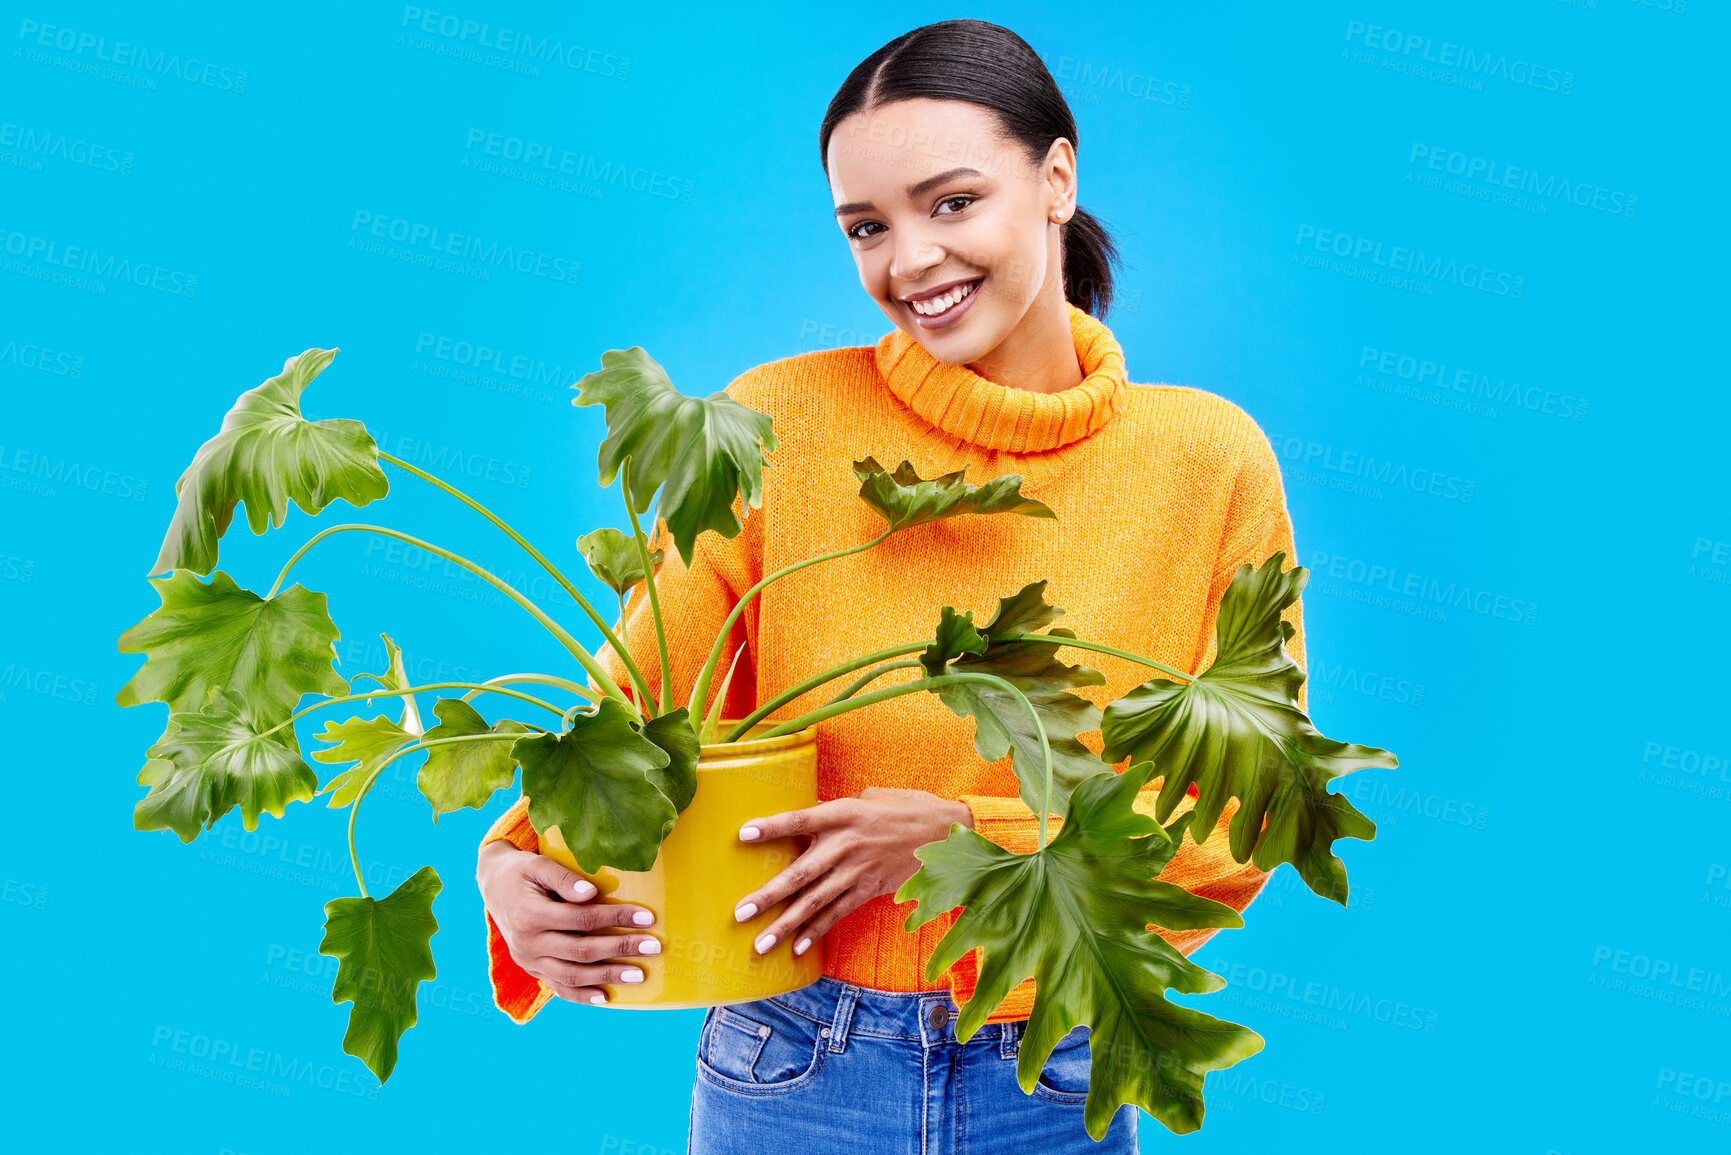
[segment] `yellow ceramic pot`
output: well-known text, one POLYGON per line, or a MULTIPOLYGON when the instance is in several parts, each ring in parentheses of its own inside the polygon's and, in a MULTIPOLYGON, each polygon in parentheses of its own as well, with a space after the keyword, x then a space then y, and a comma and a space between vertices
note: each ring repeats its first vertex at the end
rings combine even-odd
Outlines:
POLYGON ((740 742, 701 746, 694 800, 680 815, 650 871, 580 871, 555 825, 542 833, 540 851, 595 882, 602 901, 638 903, 658 916, 651 932, 663 942, 661 956, 630 956, 646 973, 642 984, 603 985, 610 1007, 695 1008, 750 1001, 796 990, 817 980, 823 969, 821 939, 799 957, 792 954, 792 935, 761 956, 752 943, 786 906, 779 903, 741 924, 733 918, 734 905, 797 858, 798 848, 792 837, 753 843, 739 841, 738 832, 747 820, 816 804, 816 728, 764 740, 752 737, 776 725, 768 721, 755 724, 740 742))

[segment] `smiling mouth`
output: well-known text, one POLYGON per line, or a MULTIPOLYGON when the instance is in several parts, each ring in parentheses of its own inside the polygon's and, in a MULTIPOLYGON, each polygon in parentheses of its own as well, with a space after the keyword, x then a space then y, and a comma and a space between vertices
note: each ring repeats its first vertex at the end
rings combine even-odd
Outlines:
POLYGON ((970 297, 976 290, 984 278, 980 277, 956 286, 945 293, 935 297, 904 302, 913 312, 922 317, 933 318, 941 317, 970 297))

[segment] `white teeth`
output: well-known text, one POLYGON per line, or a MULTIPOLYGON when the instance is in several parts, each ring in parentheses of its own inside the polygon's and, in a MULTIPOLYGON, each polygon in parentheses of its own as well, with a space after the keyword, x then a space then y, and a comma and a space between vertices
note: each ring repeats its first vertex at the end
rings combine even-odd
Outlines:
POLYGON ((910 307, 922 316, 936 316, 946 312, 968 296, 977 288, 978 280, 952 290, 942 296, 926 300, 908 302, 910 307))

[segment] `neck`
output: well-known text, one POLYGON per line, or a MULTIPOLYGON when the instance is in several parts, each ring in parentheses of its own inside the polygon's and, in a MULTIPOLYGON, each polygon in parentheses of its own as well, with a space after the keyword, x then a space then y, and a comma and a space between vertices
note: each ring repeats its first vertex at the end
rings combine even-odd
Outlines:
POLYGON ((1080 384, 1086 376, 1077 355, 1065 300, 1062 296, 1042 293, 1020 322, 1002 342, 977 360, 968 363, 967 367, 988 380, 1007 387, 1037 393, 1057 393, 1080 384))

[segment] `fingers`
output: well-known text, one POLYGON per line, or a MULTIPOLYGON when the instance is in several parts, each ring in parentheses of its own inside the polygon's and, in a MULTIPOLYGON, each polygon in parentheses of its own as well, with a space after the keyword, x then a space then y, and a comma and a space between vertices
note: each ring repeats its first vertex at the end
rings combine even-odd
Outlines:
POLYGON ((830 872, 835 861, 845 848, 836 840, 827 840, 816 843, 786 868, 779 872, 761 887, 742 898, 736 906, 734 913, 736 921, 744 922, 813 884, 830 872))
POLYGON ((592 882, 547 856, 535 855, 525 860, 521 876, 526 885, 547 900, 533 903, 525 920, 529 931, 553 929, 582 933, 618 926, 646 927, 654 924, 655 914, 644 907, 628 903, 595 902, 599 892, 592 882))
POLYGON ((606 994, 596 986, 602 983, 617 985, 641 983, 644 977, 642 968, 628 963, 618 963, 598 966, 575 964, 559 959, 545 957, 534 960, 525 970, 547 984, 558 997, 571 1001, 599 1005, 606 1002, 606 994))
POLYGON ((795 955, 802 955, 845 917, 874 896, 867 893, 864 888, 855 885, 797 931, 798 936, 793 947, 795 955))
POLYGON ((777 917, 754 942, 754 948, 758 954, 765 954, 790 933, 800 928, 809 920, 823 911, 852 888, 852 878, 840 878, 830 873, 816 885, 802 894, 777 917))
POLYGON ((545 931, 530 936, 524 943, 525 953, 533 957, 546 957, 570 962, 593 963, 636 956, 655 956, 661 953, 661 942, 653 936, 646 934, 608 934, 578 935, 555 931, 545 931))
POLYGON ((842 798, 819 803, 812 807, 789 811, 749 821, 741 826, 739 836, 742 841, 755 842, 781 837, 815 833, 848 820, 853 810, 855 798, 842 798))
POLYGON ((525 880, 562 899, 581 902, 594 898, 598 892, 593 883, 549 857, 538 854, 524 862, 523 875, 525 880))
POLYGON ((555 930, 569 933, 586 934, 614 927, 627 927, 638 929, 655 924, 655 914, 644 907, 629 903, 601 902, 579 903, 545 900, 532 903, 522 920, 528 932, 555 930))

